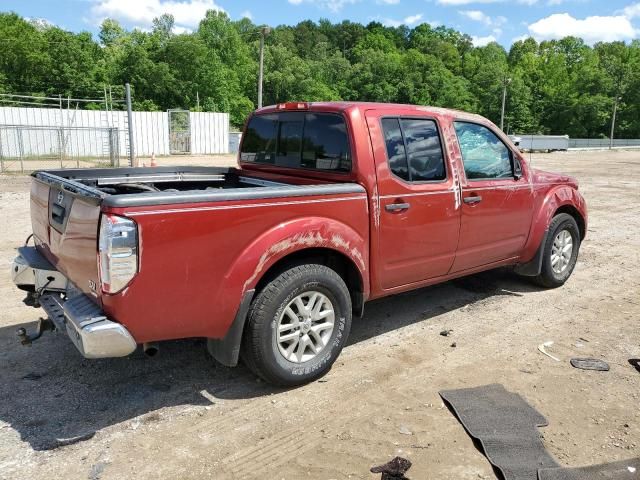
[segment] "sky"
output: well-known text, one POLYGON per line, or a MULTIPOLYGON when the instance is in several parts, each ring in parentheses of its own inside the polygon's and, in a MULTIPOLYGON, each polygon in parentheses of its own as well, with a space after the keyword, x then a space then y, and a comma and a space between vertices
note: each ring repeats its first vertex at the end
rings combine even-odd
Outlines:
POLYGON ((75 32, 86 30, 96 34, 103 18, 114 18, 126 27, 148 29, 154 17, 166 12, 175 15, 175 33, 192 31, 208 9, 223 10, 233 19, 248 17, 255 23, 268 25, 295 24, 305 19, 317 20, 325 18, 333 22, 348 20, 365 24, 375 20, 391 27, 403 24, 413 27, 421 23, 451 27, 472 36, 474 44, 481 46, 495 40, 507 48, 516 40, 530 36, 540 41, 572 35, 582 37, 589 45, 599 41, 628 41, 640 38, 640 0, 264 0, 260 1, 240 0, 0 0, 0 11, 12 11, 29 18, 43 20, 75 32))

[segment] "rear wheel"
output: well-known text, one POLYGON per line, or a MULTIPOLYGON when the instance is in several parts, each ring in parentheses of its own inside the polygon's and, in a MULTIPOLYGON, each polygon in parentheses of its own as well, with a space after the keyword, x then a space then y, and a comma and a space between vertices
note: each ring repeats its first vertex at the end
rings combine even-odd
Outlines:
POLYGON ((574 218, 570 215, 562 213, 555 216, 550 224, 549 231, 544 247, 541 272, 538 276, 534 277, 534 281, 540 285, 549 288, 554 288, 563 285, 572 273, 576 263, 580 245, 580 235, 578 226, 574 218))
POLYGON ((242 352, 243 361, 255 373, 270 383, 282 386, 292 386, 304 384, 318 378, 328 371, 346 343, 351 323, 351 301, 348 289, 343 280, 336 272, 323 265, 308 264, 293 267, 269 282, 258 294, 251 307, 243 341, 242 352))

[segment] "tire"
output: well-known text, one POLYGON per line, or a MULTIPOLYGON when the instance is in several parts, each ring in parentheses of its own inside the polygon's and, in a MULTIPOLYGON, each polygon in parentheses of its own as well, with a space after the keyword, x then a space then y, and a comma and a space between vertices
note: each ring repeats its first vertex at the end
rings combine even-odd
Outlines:
POLYGON ((541 271, 540 274, 533 278, 535 283, 546 288, 555 288, 563 285, 571 275, 574 269, 579 251, 580 245, 580 234, 578 226, 574 218, 568 214, 562 213, 555 216, 552 220, 549 227, 549 233, 546 239, 544 246, 541 271), (561 255, 556 254, 556 250, 565 250, 570 237, 571 245, 571 252, 569 256, 567 251, 561 255))
POLYGON ((352 316, 351 298, 345 282, 335 271, 323 265, 307 264, 290 268, 265 285, 253 301, 244 334, 241 353, 243 361, 254 373, 269 383, 279 386, 292 387, 310 382, 324 375, 332 366, 346 343, 350 331, 352 316))

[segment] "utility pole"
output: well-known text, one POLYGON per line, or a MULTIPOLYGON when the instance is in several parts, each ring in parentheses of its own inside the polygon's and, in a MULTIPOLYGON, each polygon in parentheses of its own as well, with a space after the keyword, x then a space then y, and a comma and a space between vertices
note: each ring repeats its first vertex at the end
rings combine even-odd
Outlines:
POLYGON ((622 97, 616 95, 616 96, 614 100, 614 106, 613 110, 611 128, 609 149, 611 150, 613 147, 614 133, 615 125, 617 110, 618 103, 621 99, 622 97))
POLYGON ((263 105, 263 75, 264 53, 264 43, 265 37, 270 33, 270 29, 267 25, 260 28, 260 41, 259 64, 259 68, 258 91, 258 108, 261 108, 263 105))
POLYGON ((506 100, 507 88, 508 84, 510 84, 512 79, 509 77, 505 77, 503 80, 503 88, 502 103, 501 114, 500 129, 504 131, 504 122, 505 110, 506 100))

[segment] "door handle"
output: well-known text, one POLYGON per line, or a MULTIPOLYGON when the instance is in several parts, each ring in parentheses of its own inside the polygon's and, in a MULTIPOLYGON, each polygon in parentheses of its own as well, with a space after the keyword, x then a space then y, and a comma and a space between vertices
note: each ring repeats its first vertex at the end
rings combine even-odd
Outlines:
POLYGON ((396 212, 406 210, 410 208, 410 204, 408 203, 396 203, 392 204, 389 204, 385 206, 385 210, 389 212, 396 212))
POLYGON ((482 201, 482 196, 478 196, 480 195, 476 196, 471 196, 463 198, 464 203, 469 204, 476 204, 482 201))

